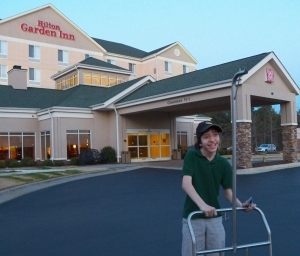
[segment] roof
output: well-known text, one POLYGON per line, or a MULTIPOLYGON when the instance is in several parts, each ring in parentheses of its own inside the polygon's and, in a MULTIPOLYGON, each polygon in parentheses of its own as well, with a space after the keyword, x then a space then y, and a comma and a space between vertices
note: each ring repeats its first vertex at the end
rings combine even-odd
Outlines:
POLYGON ((123 44, 109 41, 101 39, 93 38, 92 36, 92 39, 96 42, 108 52, 125 56, 128 56, 138 58, 144 58, 150 55, 154 54, 163 50, 174 44, 174 43, 168 45, 157 49, 150 52, 147 52, 133 47, 123 44))
POLYGON ((78 63, 78 64, 82 64, 97 67, 102 67, 112 69, 127 71, 130 71, 127 69, 125 69, 107 62, 103 61, 100 60, 92 57, 89 57, 84 60, 78 63))
POLYGON ((188 90, 192 88, 199 87, 207 87, 219 82, 228 80, 232 80, 233 76, 237 72, 241 69, 245 69, 249 70, 256 65, 268 55, 271 53, 264 53, 250 57, 237 60, 203 69, 181 75, 158 81, 154 83, 145 85, 126 97, 119 101, 118 103, 123 103, 157 96, 170 93, 174 93, 177 91, 188 90))
POLYGON ((111 87, 102 87, 83 85, 79 85, 66 90, 58 90, 28 87, 27 90, 21 90, 15 89, 11 86, 4 85, 0 85, 0 93, 1 97, 0 104, 0 108, 26 108, 43 109, 56 106, 65 107, 86 108, 90 108, 90 106, 103 103, 125 90, 140 80, 144 78, 144 77, 136 79, 111 87))

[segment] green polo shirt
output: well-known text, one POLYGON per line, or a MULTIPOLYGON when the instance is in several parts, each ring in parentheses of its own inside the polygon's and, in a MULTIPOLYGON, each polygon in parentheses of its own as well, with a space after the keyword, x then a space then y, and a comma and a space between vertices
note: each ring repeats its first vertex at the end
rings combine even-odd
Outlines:
MULTIPOLYGON (((187 152, 184 158, 184 163, 182 171, 182 175, 188 175, 192 177, 192 183, 195 189, 205 203, 218 209, 220 208, 218 200, 220 185, 225 189, 232 188, 232 169, 227 159, 221 156, 217 153, 214 158, 210 161, 201 153, 200 149, 194 149, 187 150, 187 152)), ((184 206, 183 218, 187 218, 190 213, 194 211, 199 211, 200 209, 188 195, 187 195, 184 206)))

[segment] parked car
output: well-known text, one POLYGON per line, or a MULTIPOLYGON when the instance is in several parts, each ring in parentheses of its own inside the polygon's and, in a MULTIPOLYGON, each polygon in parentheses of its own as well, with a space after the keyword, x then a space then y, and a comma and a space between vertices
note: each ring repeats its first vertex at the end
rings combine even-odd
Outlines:
POLYGON ((261 144, 260 146, 256 148, 256 151, 261 153, 265 153, 276 152, 276 146, 273 144, 261 144))

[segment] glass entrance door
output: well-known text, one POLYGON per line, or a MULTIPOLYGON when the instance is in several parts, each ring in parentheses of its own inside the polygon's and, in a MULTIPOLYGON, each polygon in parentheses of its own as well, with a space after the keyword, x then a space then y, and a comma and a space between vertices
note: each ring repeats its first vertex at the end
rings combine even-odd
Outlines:
POLYGON ((131 162, 148 161, 169 160, 171 156, 170 149, 170 137, 169 130, 145 131, 136 131, 136 133, 132 129, 129 133, 127 130, 127 144, 128 150, 131 154, 131 162))

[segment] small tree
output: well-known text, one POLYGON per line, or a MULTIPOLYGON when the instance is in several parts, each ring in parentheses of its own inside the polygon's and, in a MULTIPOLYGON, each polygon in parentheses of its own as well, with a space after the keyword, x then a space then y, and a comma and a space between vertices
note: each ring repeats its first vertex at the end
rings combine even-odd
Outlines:
POLYGON ((108 146, 104 147, 101 151, 101 153, 105 156, 105 160, 106 159, 108 163, 112 163, 116 162, 116 153, 115 149, 110 146, 108 146))

